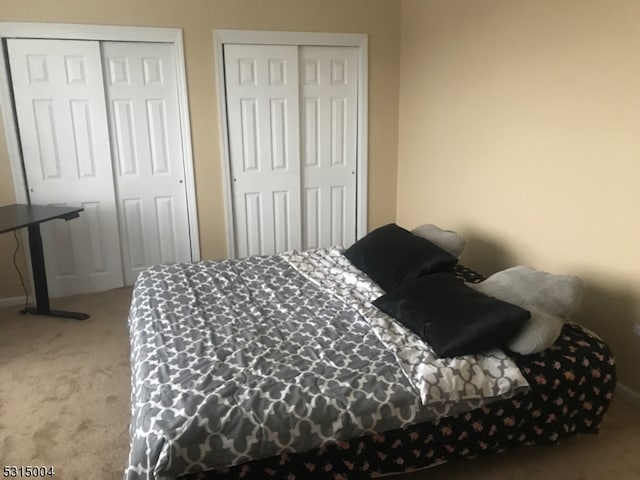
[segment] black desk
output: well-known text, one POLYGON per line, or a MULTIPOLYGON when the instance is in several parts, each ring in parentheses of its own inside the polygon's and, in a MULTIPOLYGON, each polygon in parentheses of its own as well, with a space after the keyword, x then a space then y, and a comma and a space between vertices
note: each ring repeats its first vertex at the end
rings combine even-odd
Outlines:
POLYGON ((36 307, 26 307, 20 313, 44 315, 82 320, 89 318, 88 314, 55 310, 50 310, 44 258, 40 228, 40 223, 56 219, 70 220, 78 217, 83 208, 14 204, 0 207, 0 234, 22 228, 28 228, 32 268, 36 299, 36 307))

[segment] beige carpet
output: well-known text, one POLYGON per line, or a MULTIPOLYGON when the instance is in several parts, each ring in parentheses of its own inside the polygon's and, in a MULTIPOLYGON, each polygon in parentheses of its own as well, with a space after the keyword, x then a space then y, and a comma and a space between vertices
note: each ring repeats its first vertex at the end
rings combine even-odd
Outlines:
MULTIPOLYGON (((120 289, 98 294, 75 297, 53 302, 56 308, 83 311, 91 314, 92 318, 84 322, 43 317, 18 315, 16 307, 0 309, 0 465, 53 465, 58 480, 121 480, 128 448, 129 396, 129 351, 126 319, 130 296, 130 289, 120 289)), ((555 447, 527 447, 481 460, 456 462, 402 477, 408 480, 500 480, 504 479, 531 480, 633 480, 640 479, 640 410, 616 398, 600 434, 583 436, 565 441, 555 447)))

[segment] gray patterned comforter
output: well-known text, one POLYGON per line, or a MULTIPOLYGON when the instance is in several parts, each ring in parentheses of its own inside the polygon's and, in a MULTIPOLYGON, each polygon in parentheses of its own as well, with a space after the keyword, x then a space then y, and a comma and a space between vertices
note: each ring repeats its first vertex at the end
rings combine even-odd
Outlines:
POLYGON ((132 352, 132 402, 131 445, 126 480, 171 479, 183 474, 275 455, 284 451, 302 451, 372 432, 398 428, 408 424, 471 409, 491 400, 510 396, 528 385, 517 368, 501 351, 467 358, 461 363, 431 367, 420 365, 430 354, 403 328, 367 303, 380 293, 377 286, 345 260, 338 250, 316 250, 305 253, 153 267, 140 274, 134 290, 129 320, 132 352), (434 392, 431 402, 425 390, 434 392))

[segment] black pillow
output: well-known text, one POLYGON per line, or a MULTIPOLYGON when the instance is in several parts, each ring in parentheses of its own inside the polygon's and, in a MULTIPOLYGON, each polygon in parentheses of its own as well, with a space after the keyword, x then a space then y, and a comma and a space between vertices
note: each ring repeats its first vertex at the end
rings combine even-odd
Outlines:
POLYGON ((450 357, 478 353, 505 345, 521 328, 530 316, 530 312, 519 307, 483 294, 468 287, 451 273, 439 273, 419 278, 396 290, 380 297, 373 302, 377 307, 403 324, 427 342, 439 357, 450 357))
POLYGON ((367 274, 386 291, 390 291, 422 275, 449 269, 457 263, 457 259, 447 252, 426 239, 415 235, 395 224, 388 224, 371 232, 348 248, 344 253, 353 265, 367 274))

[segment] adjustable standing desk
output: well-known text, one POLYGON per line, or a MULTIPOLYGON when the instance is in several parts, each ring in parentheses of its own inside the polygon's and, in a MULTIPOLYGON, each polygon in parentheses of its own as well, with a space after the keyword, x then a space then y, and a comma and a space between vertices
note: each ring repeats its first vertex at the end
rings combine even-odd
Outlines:
POLYGON ((0 208, 0 234, 26 227, 28 230, 32 269, 36 300, 36 307, 28 307, 20 311, 24 314, 34 314, 83 320, 89 318, 89 314, 50 309, 44 257, 40 227, 40 223, 56 219, 70 220, 78 217, 83 208, 72 207, 44 206, 20 204, 7 205, 0 208))

